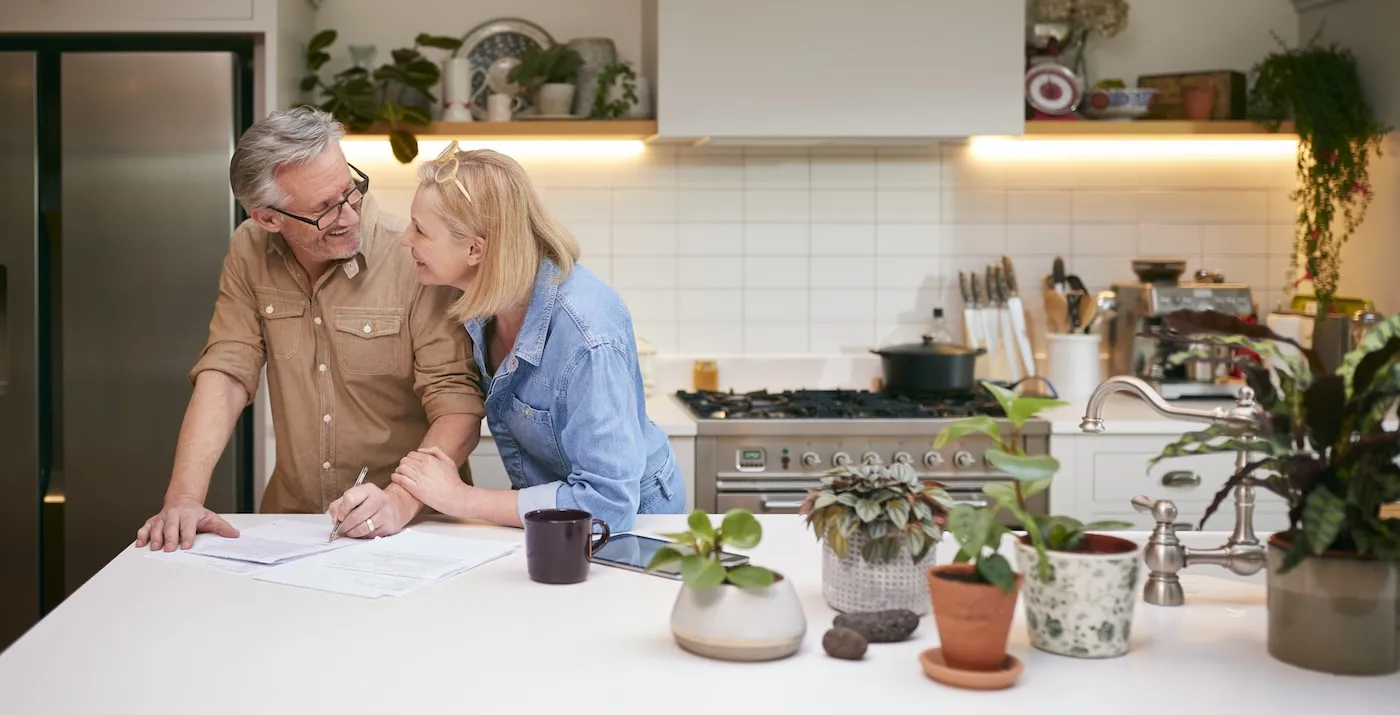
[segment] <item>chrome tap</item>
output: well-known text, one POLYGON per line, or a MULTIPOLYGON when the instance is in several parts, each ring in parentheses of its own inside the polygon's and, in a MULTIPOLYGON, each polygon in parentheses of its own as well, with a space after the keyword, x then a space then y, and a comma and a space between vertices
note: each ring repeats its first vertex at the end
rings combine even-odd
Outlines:
MULTIPOLYGON (((1236 523, 1225 545, 1215 549, 1190 549, 1179 542, 1174 524, 1179 511, 1173 502, 1138 496, 1131 500, 1135 509, 1153 515, 1156 525, 1144 549, 1144 560, 1149 570, 1143 593, 1145 603, 1162 606, 1181 606, 1184 602, 1184 592, 1177 573, 1193 564, 1213 564, 1245 576, 1255 574, 1265 565, 1264 548, 1254 531, 1252 521, 1255 503, 1253 478, 1247 478, 1233 490, 1236 523)), ((1170 405, 1146 382, 1136 377, 1119 375, 1109 378, 1099 385, 1091 395, 1080 427, 1083 432, 1097 434, 1105 431, 1101 411, 1110 394, 1121 391, 1135 392, 1157 413, 1177 419, 1238 427, 1242 433, 1238 438, 1246 444, 1253 440, 1263 409, 1255 403, 1253 390, 1246 386, 1240 388, 1235 405, 1228 409, 1197 410, 1170 405)), ((1236 453, 1235 467, 1236 473, 1248 463, 1248 451, 1241 450, 1236 453)))

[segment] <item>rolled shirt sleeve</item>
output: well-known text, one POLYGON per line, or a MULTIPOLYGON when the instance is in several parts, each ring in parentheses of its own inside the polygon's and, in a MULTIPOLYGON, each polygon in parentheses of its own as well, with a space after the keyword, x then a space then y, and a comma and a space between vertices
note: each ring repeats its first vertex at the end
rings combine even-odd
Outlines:
POLYGON ((414 358, 414 388, 420 399, 429 423, 446 414, 466 414, 484 418, 485 410, 479 372, 472 355, 469 336, 464 327, 449 317, 448 311, 454 298, 453 290, 443 286, 424 286, 415 298, 410 315, 414 358))
POLYGON ((257 393, 266 352, 254 297, 232 245, 223 265, 218 294, 206 344, 197 362, 187 376, 192 385, 202 371, 213 370, 227 374, 243 384, 250 405, 257 393))
POLYGON ((621 348, 611 342, 584 349, 565 372, 562 401, 565 420, 560 432, 562 450, 572 472, 563 480, 521 489, 517 497, 521 515, 538 508, 580 509, 607 523, 615 533, 633 529, 640 500, 641 481, 646 463, 646 453, 629 360, 621 348))

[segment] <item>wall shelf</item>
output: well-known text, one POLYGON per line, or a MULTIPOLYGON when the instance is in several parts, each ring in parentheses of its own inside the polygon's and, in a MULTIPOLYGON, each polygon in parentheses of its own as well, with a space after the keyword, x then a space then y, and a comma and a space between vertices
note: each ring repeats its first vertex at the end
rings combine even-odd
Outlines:
MULTIPOLYGON (((408 127, 419 139, 427 138, 457 139, 463 141, 495 141, 508 140, 545 141, 650 140, 657 134, 657 122, 653 120, 529 120, 505 122, 435 122, 426 127, 408 127)), ((377 126, 368 131, 349 135, 359 137, 383 137, 387 135, 386 127, 377 126)))
POLYGON ((1266 125, 1248 121, 1135 120, 1129 121, 1081 120, 1026 120, 1025 125, 1025 136, 1105 137, 1110 136, 1170 136, 1191 137, 1212 136, 1276 138, 1294 138, 1292 122, 1282 122, 1277 132, 1271 132, 1266 125))

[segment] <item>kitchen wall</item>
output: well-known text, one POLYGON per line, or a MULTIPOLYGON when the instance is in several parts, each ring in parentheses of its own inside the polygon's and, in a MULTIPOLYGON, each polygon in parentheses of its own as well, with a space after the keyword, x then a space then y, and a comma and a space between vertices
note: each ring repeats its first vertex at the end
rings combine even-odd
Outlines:
MULTIPOLYGON (((1188 259, 1188 272, 1203 267, 1223 270, 1229 280, 1250 282, 1265 308, 1272 306, 1285 282, 1292 231, 1292 156, 1209 158, 991 159, 977 156, 962 142, 927 150, 764 150, 650 146, 642 156, 606 158, 523 158, 549 205, 581 239, 585 264, 616 285, 634 314, 639 333, 664 353, 701 356, 863 353, 875 344, 914 339, 926 329, 934 307, 944 307, 956 331, 960 329, 957 271, 979 270, 1009 252, 1033 311, 1039 308, 1034 286, 1057 254, 1094 290, 1131 277, 1132 256, 1170 256, 1188 259)), ((413 174, 382 151, 357 160, 351 147, 352 160, 373 177, 373 191, 389 210, 407 212, 412 199, 413 174)))

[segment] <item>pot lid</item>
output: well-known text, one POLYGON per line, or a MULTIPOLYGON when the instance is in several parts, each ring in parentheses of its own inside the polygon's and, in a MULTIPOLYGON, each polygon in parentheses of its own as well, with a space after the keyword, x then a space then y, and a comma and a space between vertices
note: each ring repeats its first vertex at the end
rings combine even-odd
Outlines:
POLYGON ((957 356, 972 355, 980 352, 959 344, 935 342, 931 335, 923 335, 920 342, 895 345, 882 348, 876 352, 883 355, 957 356))

